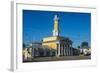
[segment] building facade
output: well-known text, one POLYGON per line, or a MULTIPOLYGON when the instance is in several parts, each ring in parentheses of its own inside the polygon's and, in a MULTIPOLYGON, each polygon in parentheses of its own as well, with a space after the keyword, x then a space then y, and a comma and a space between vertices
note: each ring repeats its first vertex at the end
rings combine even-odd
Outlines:
POLYGON ((44 38, 42 45, 45 45, 51 48, 56 50, 56 56, 72 56, 73 54, 72 45, 72 41, 68 38, 57 36, 58 37, 54 37, 44 38), (52 38, 52 39, 51 40, 51 38, 52 38))
POLYGON ((60 36, 59 23, 59 19, 57 15, 55 15, 54 19, 54 23, 53 36, 49 37, 47 37, 43 38, 42 46, 43 45, 44 45, 56 50, 56 56, 72 56, 73 54, 72 46, 72 42, 69 38, 60 36))
POLYGON ((52 57, 56 55, 56 50, 51 48, 47 46, 44 46, 40 43, 35 42, 28 45, 28 46, 24 48, 23 53, 23 60, 26 61, 32 61, 34 58, 39 57, 52 57))
POLYGON ((26 47, 23 49, 23 60, 26 61, 32 61, 32 59, 34 59, 36 57, 47 57, 58 56, 56 57, 63 56, 73 56, 73 53, 72 42, 69 38, 61 36, 60 37, 59 23, 59 19, 57 15, 55 15, 54 18, 54 24, 53 35, 50 37, 46 37, 41 40, 43 41, 39 43, 35 42, 34 42, 30 44, 26 47))

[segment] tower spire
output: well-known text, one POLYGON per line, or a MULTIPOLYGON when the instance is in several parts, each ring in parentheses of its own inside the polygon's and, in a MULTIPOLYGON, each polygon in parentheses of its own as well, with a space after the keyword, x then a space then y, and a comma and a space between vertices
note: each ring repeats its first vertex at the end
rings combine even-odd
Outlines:
POLYGON ((53 36, 59 36, 59 19, 57 15, 55 15, 54 18, 54 27, 53 32, 53 36))

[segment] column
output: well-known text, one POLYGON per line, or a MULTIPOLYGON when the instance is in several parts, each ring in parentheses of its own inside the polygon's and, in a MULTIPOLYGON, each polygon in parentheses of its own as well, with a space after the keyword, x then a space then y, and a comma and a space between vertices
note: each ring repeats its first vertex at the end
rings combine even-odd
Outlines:
POLYGON ((67 46, 65 44, 65 55, 67 55, 67 46))
POLYGON ((58 45, 58 52, 57 56, 60 56, 60 42, 58 45))
POLYGON ((61 46, 61 51, 62 49, 61 53, 62 57, 64 55, 64 51, 63 53, 64 49, 63 44, 61 46))
POLYGON ((65 57, 65 52, 64 43, 63 46, 63 54, 65 57))
POLYGON ((71 51, 71 56, 73 56, 73 52, 72 45, 70 45, 71 51))
POLYGON ((67 46, 67 54, 69 57, 69 52, 68 43, 67 46))
POLYGON ((36 48, 32 48, 32 58, 34 58, 34 49, 36 48))
POLYGON ((69 51, 69 57, 70 55, 70 45, 68 45, 69 51))
POLYGON ((58 55, 58 42, 57 44, 56 55, 57 57, 58 55))
POLYGON ((64 55, 64 47, 63 49, 63 57, 64 55))
POLYGON ((62 55, 62 50, 63 48, 61 44, 60 45, 60 55, 62 55))
POLYGON ((68 52, 68 57, 69 55, 69 46, 67 44, 68 52))
POLYGON ((65 48, 65 44, 63 45, 64 51, 64 57, 66 55, 65 48))
POLYGON ((59 44, 59 57, 61 54, 61 49, 60 51, 61 47, 60 42, 59 44))
POLYGON ((61 50, 62 48, 62 56, 64 56, 64 49, 63 44, 61 50))
POLYGON ((66 45, 66 51, 68 57, 68 45, 66 45))

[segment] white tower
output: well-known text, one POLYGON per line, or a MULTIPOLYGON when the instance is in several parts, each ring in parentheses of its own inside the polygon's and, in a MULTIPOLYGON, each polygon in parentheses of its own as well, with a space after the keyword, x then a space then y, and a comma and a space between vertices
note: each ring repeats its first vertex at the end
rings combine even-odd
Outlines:
POLYGON ((54 27, 53 32, 53 36, 59 36, 59 19, 57 15, 55 15, 54 18, 54 27))

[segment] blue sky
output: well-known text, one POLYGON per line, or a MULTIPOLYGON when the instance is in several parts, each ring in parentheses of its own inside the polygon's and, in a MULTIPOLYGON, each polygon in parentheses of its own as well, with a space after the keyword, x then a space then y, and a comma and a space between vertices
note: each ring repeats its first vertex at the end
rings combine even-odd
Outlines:
POLYGON ((84 13, 68 12, 61 12, 45 11, 41 11, 27 10, 23 10, 23 42, 25 43, 36 42, 34 41, 39 42, 43 39, 41 38, 52 36, 52 34, 54 23, 54 15, 56 15, 57 14, 59 18, 59 19, 60 35, 62 36, 69 37, 73 42, 73 47, 76 47, 82 43, 80 42, 87 41, 90 45, 91 37, 90 39, 91 35, 91 14, 89 13, 84 13))

